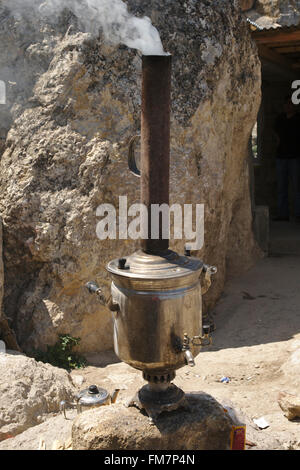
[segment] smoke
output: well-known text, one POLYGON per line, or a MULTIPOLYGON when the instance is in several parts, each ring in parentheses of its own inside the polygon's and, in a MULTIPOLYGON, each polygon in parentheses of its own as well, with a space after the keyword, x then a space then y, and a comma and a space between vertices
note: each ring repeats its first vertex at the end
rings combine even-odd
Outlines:
POLYGON ((107 42, 115 45, 119 44, 123 44, 131 48, 137 49, 145 55, 167 55, 164 51, 158 31, 152 24, 148 17, 138 18, 129 13, 127 6, 122 0, 46 0, 43 2, 36 0, 10 0, 9 7, 13 14, 29 14, 32 9, 38 13, 42 17, 49 17, 53 20, 54 17, 58 17, 61 12, 66 8, 72 12, 78 19, 80 27, 84 32, 88 32, 95 36, 101 32, 107 42))

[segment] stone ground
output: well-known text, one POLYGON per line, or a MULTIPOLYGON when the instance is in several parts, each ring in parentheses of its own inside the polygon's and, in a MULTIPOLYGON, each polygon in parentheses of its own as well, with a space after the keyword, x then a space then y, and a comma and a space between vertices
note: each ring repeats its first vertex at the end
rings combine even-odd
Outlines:
MULTIPOLYGON (((280 391, 300 394, 300 367, 287 367, 292 353, 300 350, 300 256, 296 254, 281 254, 273 242, 271 255, 261 260, 249 271, 242 276, 228 281, 221 299, 212 314, 216 325, 212 347, 203 349, 196 359, 195 368, 185 367, 178 371, 175 383, 186 391, 202 391, 211 395, 220 403, 230 405, 243 414, 247 427, 247 438, 254 446, 247 445, 247 449, 277 450, 284 449, 300 449, 300 420, 288 421, 278 404, 277 398, 280 391), (270 424, 267 429, 259 430, 252 420, 263 417, 270 424), (229 378, 229 384, 219 381, 225 376, 229 378)), ((73 377, 78 376, 78 387, 82 389, 93 383, 112 391, 114 387, 121 386, 118 402, 124 402, 133 395, 137 388, 144 383, 139 372, 120 362, 112 352, 96 356, 89 356, 90 365, 84 369, 71 372, 73 377)), ((22 445, 22 435, 4 442, 0 448, 24 448, 25 432, 22 445)), ((294 226, 294 237, 300 237, 300 226, 294 226)), ((70 420, 64 423, 70 429, 74 414, 70 412, 70 420)), ((33 449, 37 447, 39 439, 35 440, 33 449)))
POLYGON ((300 251, 299 234, 300 230, 299 225, 293 219, 289 222, 271 222, 271 232, 270 249, 271 253, 290 254, 296 254, 300 255, 300 251))

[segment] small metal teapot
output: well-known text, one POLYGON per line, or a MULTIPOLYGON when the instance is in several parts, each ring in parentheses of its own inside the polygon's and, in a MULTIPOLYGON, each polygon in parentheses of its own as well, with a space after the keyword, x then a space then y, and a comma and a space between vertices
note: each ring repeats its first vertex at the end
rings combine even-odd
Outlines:
MULTIPOLYGON (((85 389, 79 392, 75 398, 75 403, 67 403, 72 407, 77 407, 77 415, 83 411, 83 408, 87 409, 96 408, 102 406, 114 404, 116 402, 120 389, 115 389, 111 396, 106 389, 92 385, 85 389)), ((60 401, 60 409, 63 413, 65 418, 67 419, 66 414, 67 401, 60 401)))
POLYGON ((77 404, 77 412, 81 413, 83 407, 87 408, 92 408, 101 406, 110 405, 115 403, 120 390, 121 389, 115 389, 111 396, 108 391, 95 385, 90 385, 87 389, 83 390, 78 394, 76 398, 77 404))

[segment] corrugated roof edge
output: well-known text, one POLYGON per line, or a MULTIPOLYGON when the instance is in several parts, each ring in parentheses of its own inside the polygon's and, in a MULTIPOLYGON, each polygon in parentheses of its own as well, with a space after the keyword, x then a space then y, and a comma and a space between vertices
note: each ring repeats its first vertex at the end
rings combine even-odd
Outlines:
POLYGON ((268 27, 262 27, 260 26, 256 23, 248 18, 247 17, 247 22, 249 23, 251 31, 258 31, 262 32, 273 31, 279 30, 283 32, 290 32, 294 31, 299 30, 300 26, 300 21, 294 24, 287 26, 286 24, 285 26, 277 25, 275 26, 271 25, 268 27))
POLYGON ((247 22, 250 24, 251 30, 263 30, 263 28, 262 28, 257 24, 248 18, 247 17, 247 22), (253 26, 254 28, 254 29, 252 28, 253 26))

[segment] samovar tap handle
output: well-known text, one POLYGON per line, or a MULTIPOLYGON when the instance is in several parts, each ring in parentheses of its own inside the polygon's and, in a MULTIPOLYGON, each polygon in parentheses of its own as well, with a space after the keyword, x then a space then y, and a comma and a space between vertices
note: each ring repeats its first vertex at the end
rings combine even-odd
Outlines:
POLYGON ((107 299, 105 297, 101 289, 94 281, 89 281, 85 286, 91 294, 95 294, 97 295, 99 299, 101 304, 108 307, 110 311, 114 312, 118 312, 120 309, 120 307, 118 303, 114 302, 111 296, 107 299))

